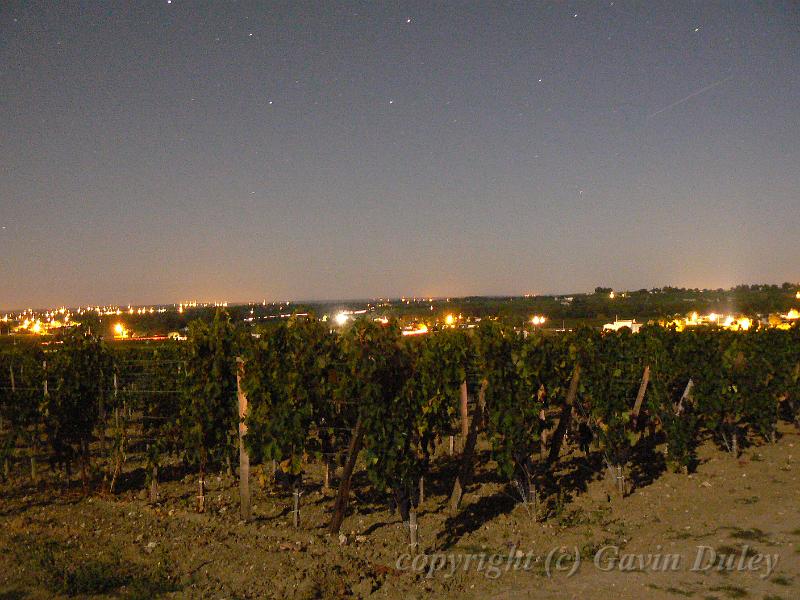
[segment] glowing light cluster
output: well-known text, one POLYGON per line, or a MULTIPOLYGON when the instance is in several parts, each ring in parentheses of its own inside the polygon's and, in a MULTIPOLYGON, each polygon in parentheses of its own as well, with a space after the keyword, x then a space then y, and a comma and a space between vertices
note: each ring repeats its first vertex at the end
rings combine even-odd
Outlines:
POLYGON ((26 318, 13 330, 17 333, 26 333, 38 335, 47 334, 53 330, 77 325, 78 323, 71 321, 69 315, 65 315, 63 320, 58 320, 51 317, 46 317, 44 321, 39 318, 26 318))
POLYGON ((686 327, 707 326, 711 325, 734 331, 746 331, 753 327, 754 323, 750 318, 745 316, 723 315, 713 312, 706 315, 702 315, 695 311, 686 317, 672 320, 662 324, 669 326, 673 326, 679 331, 683 331, 686 327))
POLYGON ((428 333, 428 326, 424 324, 420 324, 413 328, 405 329, 402 331, 402 335, 405 336, 423 335, 428 333))
POLYGON ((531 322, 534 326, 538 326, 543 325, 546 321, 547 320, 545 316, 540 315, 536 315, 531 318, 531 322))

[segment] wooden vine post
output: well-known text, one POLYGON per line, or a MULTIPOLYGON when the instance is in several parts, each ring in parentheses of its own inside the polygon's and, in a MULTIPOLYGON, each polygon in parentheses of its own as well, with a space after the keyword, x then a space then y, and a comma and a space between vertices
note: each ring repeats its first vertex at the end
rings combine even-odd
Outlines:
POLYGON ((325 455, 324 462, 323 489, 323 492, 326 493, 330 490, 330 462, 329 458, 325 455))
MULTIPOLYGON (((800 429, 800 411, 797 410, 796 406, 797 398, 790 398, 790 405, 792 409, 792 413, 794 418, 794 423, 797 428, 800 429)), ((793 380, 795 383, 800 382, 800 361, 795 366, 793 373, 793 380)))
MULTIPOLYGON (((150 477, 149 501, 152 505, 158 502, 159 489, 158 476, 158 466, 157 461, 153 461, 156 463, 152 465, 150 477)), ((114 393, 116 398, 117 390, 117 376, 115 373, 114 378, 114 393)), ((115 418, 118 422, 118 414, 115 410, 115 418)), ((116 469, 114 477, 116 479, 116 469)), ((124 445, 120 446, 124 449, 124 445)))
POLYGON ((546 464, 551 465, 558 461, 559 456, 562 443, 570 423, 573 407, 577 394, 580 376, 580 365, 576 364, 573 372, 568 391, 565 404, 562 410, 559 422, 553 435, 551 447, 546 464))
MULTIPOLYGON (((31 450, 30 461, 30 471, 32 483, 36 484, 38 481, 36 459, 36 454, 38 450, 39 442, 39 432, 38 427, 34 427, 34 439, 31 450)), ((43 361, 42 365, 43 373, 43 393, 44 401, 46 404, 49 394, 47 376, 47 362, 43 361)), ((66 484, 69 485, 69 480, 66 484)))
POLYGON ((245 422, 248 410, 248 400, 241 383, 244 373, 244 362, 241 358, 237 358, 237 392, 239 423, 239 476, 240 510, 241 518, 246 521, 250 520, 251 516, 251 511, 249 485, 249 455, 245 446, 244 437, 247 432, 247 426, 245 422))
POLYGON ((417 513, 417 509, 412 505, 409 511, 409 524, 410 546, 415 549, 418 545, 418 530, 417 513))
POLYGON ((460 406, 461 428, 462 443, 465 443, 468 436, 469 430, 468 399, 467 383, 465 381, 460 384, 460 406))
POLYGON ((452 514, 456 512, 459 506, 465 490, 470 483, 472 478, 474 452, 477 441, 479 425, 482 419, 485 402, 485 390, 489 383, 485 380, 481 383, 478 400, 475 404, 473 414, 465 444, 457 477, 451 493, 449 507, 452 514))
MULTIPOLYGON (((16 392, 15 379, 13 365, 9 365, 10 379, 11 389, 13 402, 17 402, 16 396, 16 392)), ((10 479, 10 470, 9 457, 7 454, 4 458, 4 471, 5 479, 8 480, 10 479)))
POLYGON ((683 405, 684 401, 691 400, 692 394, 692 390, 694 386, 694 383, 692 379, 689 379, 686 386, 684 391, 675 409, 675 414, 680 415, 683 411, 683 405))
POLYGON ((296 482, 293 487, 293 528, 298 529, 300 525, 300 497, 301 493, 299 485, 299 482, 296 482))
POLYGON ((346 513, 349 496, 351 480, 357 458, 362 446, 364 434, 364 429, 361 418, 359 416, 349 444, 347 461, 344 467, 334 507, 334 513, 328 529, 331 534, 338 533, 346 513))
POLYGON ((638 426, 638 419, 643 401, 650 378, 650 367, 648 364, 644 369, 641 383, 637 395, 633 409, 632 416, 632 428, 635 432, 638 426))

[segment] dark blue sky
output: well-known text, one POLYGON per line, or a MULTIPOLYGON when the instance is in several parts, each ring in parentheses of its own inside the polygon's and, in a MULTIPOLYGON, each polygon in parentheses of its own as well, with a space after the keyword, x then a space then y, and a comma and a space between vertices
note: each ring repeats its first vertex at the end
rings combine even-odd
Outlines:
POLYGON ((583 291, 598 285, 628 288, 674 285, 706 287, 800 279, 800 8, 793 2, 352 2, 5 2, 0 11, 0 307, 108 302, 141 303, 202 299, 244 300, 583 291))

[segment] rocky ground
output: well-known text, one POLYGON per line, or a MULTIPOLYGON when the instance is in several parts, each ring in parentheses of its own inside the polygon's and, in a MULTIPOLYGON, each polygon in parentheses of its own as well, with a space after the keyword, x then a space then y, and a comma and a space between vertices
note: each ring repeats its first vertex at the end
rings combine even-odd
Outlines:
MULTIPOLYGON (((208 510, 202 514, 195 513, 195 475, 168 471, 157 505, 147 503, 140 471, 133 470, 123 483, 129 487, 114 495, 97 493, 85 498, 77 485, 66 492, 52 480, 33 488, 22 478, 0 488, 0 599, 76 596, 139 598, 333 598, 337 597, 582 598, 622 600, 648 598, 724 598, 800 599, 800 436, 785 426, 778 444, 749 446, 738 460, 707 443, 700 448, 700 465, 690 476, 663 471, 658 452, 650 455, 646 467, 631 474, 637 486, 627 498, 617 498, 599 475, 600 456, 569 455, 561 463, 558 492, 535 509, 516 502, 505 485, 493 473, 488 453, 456 517, 448 515, 446 500, 454 464, 446 457, 440 458, 441 486, 431 482, 419 516, 421 548, 412 552, 398 515, 389 511, 385 496, 372 490, 361 473, 356 477, 351 508, 340 536, 329 536, 325 530, 333 498, 312 485, 303 497, 300 529, 292 528, 291 494, 253 480, 254 519, 246 524, 238 517, 238 486, 232 477, 214 476, 209 479, 208 510)), ((320 482, 319 473, 312 469, 306 479, 320 482)))

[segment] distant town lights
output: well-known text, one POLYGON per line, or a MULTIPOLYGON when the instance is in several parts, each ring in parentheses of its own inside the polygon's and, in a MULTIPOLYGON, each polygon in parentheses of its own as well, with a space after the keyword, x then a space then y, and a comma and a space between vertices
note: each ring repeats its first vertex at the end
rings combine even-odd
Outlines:
POLYGON ((337 325, 342 326, 346 324, 349 319, 349 315, 348 314, 344 312, 340 312, 335 316, 335 320, 337 324, 337 325))
POLYGON ((538 326, 544 324, 546 320, 546 316, 544 316, 537 315, 532 317, 531 322, 534 326, 538 326))
POLYGON ((455 322, 455 318, 452 314, 448 314, 445 318, 445 324, 448 326, 452 326, 455 322))

